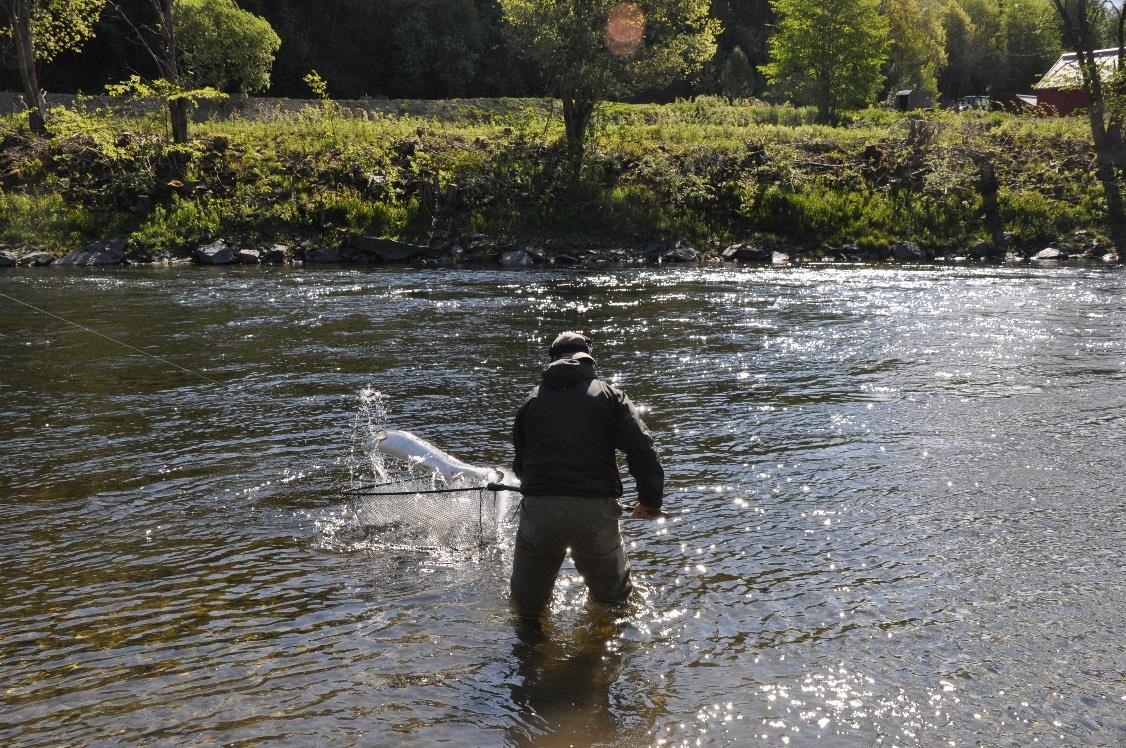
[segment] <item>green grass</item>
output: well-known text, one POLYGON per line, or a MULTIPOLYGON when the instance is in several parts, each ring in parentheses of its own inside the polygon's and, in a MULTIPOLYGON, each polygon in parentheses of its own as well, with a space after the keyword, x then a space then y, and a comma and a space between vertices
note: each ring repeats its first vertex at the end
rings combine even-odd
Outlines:
POLYGON ((297 114, 195 123, 187 149, 172 148, 158 118, 127 118, 106 111, 55 113, 52 139, 31 138, 21 116, 0 117, 5 173, 0 174, 0 239, 62 251, 93 237, 124 236, 137 248, 183 250, 218 237, 249 243, 309 237, 332 242, 354 233, 427 240, 435 226, 449 235, 478 232, 528 238, 582 234, 631 241, 651 239, 742 240, 766 233, 808 246, 853 241, 877 247, 902 238, 947 246, 981 239, 981 202, 975 186, 981 162, 991 161, 1001 182, 1000 207, 1007 227, 1025 242, 1045 241, 1076 228, 1097 228, 1103 210, 1091 169, 1089 137, 1082 119, 1034 119, 999 113, 926 113, 934 128, 934 141, 920 147, 909 142, 907 115, 876 109, 852 112, 841 126, 816 125, 812 109, 704 97, 665 105, 604 104, 598 112, 582 177, 576 183, 562 146, 560 109, 541 99, 426 103, 434 117, 419 117, 408 102, 404 116, 372 115, 312 106, 297 114), (187 168, 181 176, 169 165, 176 152, 187 168))

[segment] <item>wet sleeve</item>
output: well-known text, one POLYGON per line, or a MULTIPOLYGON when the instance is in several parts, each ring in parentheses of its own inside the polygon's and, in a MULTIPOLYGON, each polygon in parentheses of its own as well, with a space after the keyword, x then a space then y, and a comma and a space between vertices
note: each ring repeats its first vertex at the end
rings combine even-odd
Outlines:
POLYGON ((624 393, 620 393, 620 407, 615 426, 615 446, 626 455, 628 469, 636 484, 640 503, 652 509, 659 509, 662 505, 664 486, 664 472, 654 448, 651 435, 631 400, 624 393))

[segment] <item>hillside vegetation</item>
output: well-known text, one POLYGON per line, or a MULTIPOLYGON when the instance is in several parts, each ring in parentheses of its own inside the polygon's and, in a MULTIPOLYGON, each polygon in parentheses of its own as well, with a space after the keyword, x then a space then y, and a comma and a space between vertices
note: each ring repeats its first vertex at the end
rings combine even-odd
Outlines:
POLYGON ((537 101, 520 106, 447 105, 441 120, 402 115, 355 115, 325 102, 276 118, 215 120, 195 124, 187 147, 172 146, 160 119, 57 109, 50 120, 51 137, 32 137, 17 116, 0 120, 0 241, 61 252, 96 238, 125 238, 134 254, 185 253, 198 244, 219 238, 243 245, 309 240, 330 246, 354 235, 382 236, 435 245, 481 235, 495 241, 613 241, 624 245, 679 239, 705 250, 735 242, 771 239, 815 252, 829 245, 883 246, 908 239, 940 252, 1003 238, 1010 247, 1035 248, 1081 228, 1096 234, 1104 210, 1085 123, 1078 119, 1039 119, 996 112, 928 113, 920 121, 880 109, 850 113, 840 126, 815 125, 813 109, 702 97, 666 105, 605 105, 579 178, 567 166, 558 117, 537 101), (991 168, 997 181, 982 178, 991 168))

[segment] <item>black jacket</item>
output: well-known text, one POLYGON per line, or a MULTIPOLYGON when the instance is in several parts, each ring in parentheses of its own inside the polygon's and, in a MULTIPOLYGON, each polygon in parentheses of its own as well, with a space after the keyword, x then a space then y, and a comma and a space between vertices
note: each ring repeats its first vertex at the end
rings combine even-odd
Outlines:
POLYGON ((593 497, 621 497, 623 488, 616 460, 616 449, 625 453, 629 471, 636 481, 639 501, 650 508, 659 508, 662 503, 664 475, 649 432, 632 402, 623 392, 596 378, 593 365, 568 357, 553 362, 544 368, 542 384, 534 388, 517 413, 512 434, 515 451, 514 472, 521 480, 524 494, 530 496, 555 495, 593 497))

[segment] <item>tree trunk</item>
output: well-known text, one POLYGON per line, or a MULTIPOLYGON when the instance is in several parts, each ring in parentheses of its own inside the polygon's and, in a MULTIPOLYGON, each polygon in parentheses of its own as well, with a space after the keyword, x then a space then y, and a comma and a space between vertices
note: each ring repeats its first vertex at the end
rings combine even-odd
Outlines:
MULTIPOLYGON (((1126 207, 1123 203, 1121 184, 1121 169, 1116 166, 1123 157, 1122 131, 1118 118, 1112 116, 1108 127, 1105 90, 1095 55, 1097 35, 1088 11, 1087 0, 1076 0, 1073 9, 1069 8, 1066 0, 1052 0, 1062 23, 1065 39, 1075 50, 1082 78, 1083 89, 1088 98, 1088 116, 1097 163, 1096 175, 1102 185, 1106 202, 1106 221, 1108 232, 1122 262, 1126 262, 1126 207)), ((1124 57, 1123 11, 1118 11, 1119 61, 1124 57)))
POLYGON ((172 98, 168 103, 173 142, 177 144, 187 144, 189 137, 189 109, 188 102, 182 98, 172 98))
POLYGON ((173 87, 178 98, 172 98, 167 101, 171 129, 174 143, 183 144, 188 143, 190 106, 186 100, 178 97, 182 87, 182 80, 179 62, 175 24, 176 6, 174 0, 150 0, 158 21, 162 49, 159 54, 153 53, 162 75, 173 87))
POLYGON ((44 102, 39 87, 35 57, 34 40, 31 28, 30 9, 28 0, 12 0, 11 7, 12 23, 18 64, 24 96, 29 112, 29 125, 31 130, 38 134, 46 134, 45 120, 46 116, 44 102))
POLYGON ((585 139, 587 131, 594 109, 594 102, 586 99, 563 96, 562 101, 567 145, 569 153, 574 160, 576 176, 581 166, 585 151, 585 139))

